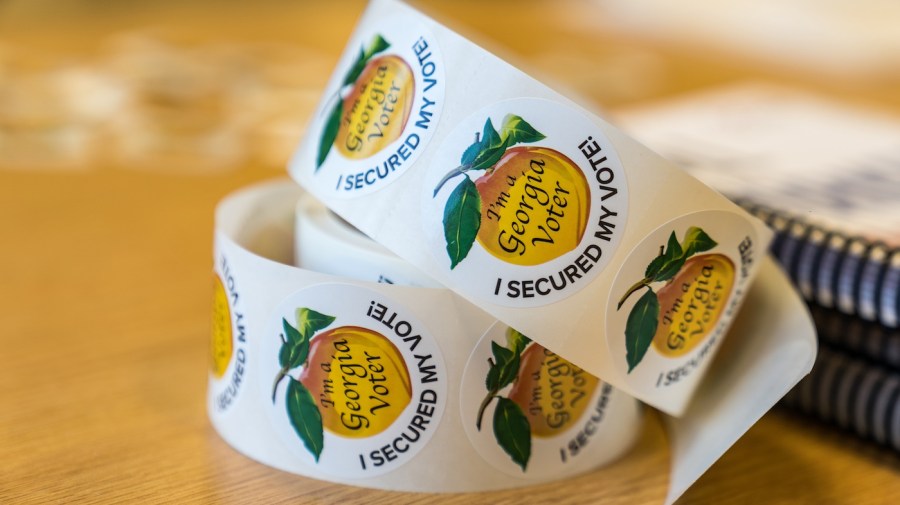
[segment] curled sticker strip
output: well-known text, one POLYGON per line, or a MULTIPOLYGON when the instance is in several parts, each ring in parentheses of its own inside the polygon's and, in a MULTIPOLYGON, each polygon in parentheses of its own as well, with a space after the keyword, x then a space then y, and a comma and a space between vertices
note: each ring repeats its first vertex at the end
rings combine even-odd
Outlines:
MULTIPOLYGON (((601 381, 505 324, 497 322, 479 339, 466 363, 453 363, 453 367, 463 367, 458 399, 462 425, 474 449, 494 467, 514 477, 529 479, 570 476, 611 462, 632 445, 642 427, 638 402, 601 381)), ((295 247, 298 266, 350 278, 388 283, 434 286, 431 280, 342 221, 308 195, 297 205, 295 247)), ((477 308, 465 303, 457 307, 459 317, 465 318, 477 308)))
MULTIPOLYGON (((441 492, 485 491, 551 481, 588 470, 618 457, 631 443, 613 439, 633 437, 639 411, 633 399, 596 387, 584 412, 599 409, 606 395, 604 426, 589 426, 593 416, 582 415, 565 433, 600 432, 584 446, 589 450, 555 467, 539 463, 542 441, 551 440, 554 427, 529 417, 532 453, 524 466, 488 430, 480 434, 485 440, 471 438, 473 404, 465 404, 467 383, 492 372, 477 347, 501 345, 500 357, 521 348, 519 372, 549 370, 555 354, 542 352, 477 307, 447 289, 379 284, 319 273, 293 266, 294 216, 303 192, 289 182, 274 182, 243 189, 222 201, 216 211, 215 274, 222 282, 215 295, 208 411, 214 428, 235 449, 263 463, 293 473, 334 482, 394 490, 441 492), (344 412, 327 410, 342 399, 344 412), (341 399, 336 393, 339 380, 344 388, 341 399), (479 372, 466 363, 484 367, 479 372)), ((788 280, 766 259, 760 279, 748 292, 749 300, 690 409, 680 418, 663 416, 670 434, 672 461, 668 504, 679 496, 811 368, 816 340, 802 302, 789 288, 788 280)), ((527 405, 515 384, 501 387, 491 394, 479 385, 475 421, 484 398, 490 397, 482 418, 483 426, 512 404, 527 405)), ((553 377, 587 393, 590 384, 579 380, 580 374, 570 373, 553 377)))
POLYGON ((670 415, 683 415, 714 358, 763 261, 772 234, 763 223, 596 116, 426 16, 396 0, 373 0, 364 14, 289 169, 293 178, 341 217, 432 279, 590 374, 670 415))
POLYGON ((370 239, 309 195, 299 201, 296 214, 296 234, 294 264, 314 271, 371 282, 427 287, 441 287, 435 281, 419 270, 402 260, 385 248, 370 239))
MULTIPOLYGON (((323 274, 292 266, 294 237, 293 213, 300 209, 299 224, 312 222, 319 213, 294 185, 282 183, 247 188, 222 202, 217 211, 216 275, 225 279, 225 308, 216 297, 216 319, 231 330, 233 346, 244 350, 240 356, 219 351, 210 372, 209 411, 213 424, 226 441, 252 458, 284 470, 316 478, 371 487, 417 491, 476 491, 516 487, 583 473, 620 457, 632 444, 642 425, 637 401, 611 388, 569 372, 568 387, 581 386, 578 419, 561 429, 537 426, 526 437, 551 441, 560 447, 547 458, 536 441, 533 453, 497 463, 482 457, 462 425, 476 422, 474 415, 464 419, 463 398, 477 408, 487 392, 481 387, 468 396, 464 390, 465 367, 482 336, 497 325, 493 318, 445 289, 382 284, 323 274), (565 453, 566 460, 547 472, 546 460, 562 458, 558 451, 587 428, 578 454, 565 453), (220 388, 232 388, 228 408, 219 408, 220 388)), ((363 239, 350 243, 339 228, 325 230, 299 225, 303 241, 317 240, 322 251, 340 252, 374 267, 385 267, 378 250, 373 251, 363 239)), ((549 366, 528 356, 546 356, 539 346, 519 339, 530 374, 549 366)), ((529 408, 529 400, 504 387, 503 399, 529 408)), ((500 440, 519 435, 514 429, 486 431, 500 440)), ((224 350, 222 331, 215 331, 213 345, 224 350)), ((532 393, 541 387, 539 383, 518 389, 532 393)), ((557 408, 556 417, 574 414, 557 408)), ((347 263, 336 261, 331 267, 338 268, 347 263)), ((403 264, 387 262, 389 269, 403 264)), ((397 278, 394 270, 382 271, 397 278)))

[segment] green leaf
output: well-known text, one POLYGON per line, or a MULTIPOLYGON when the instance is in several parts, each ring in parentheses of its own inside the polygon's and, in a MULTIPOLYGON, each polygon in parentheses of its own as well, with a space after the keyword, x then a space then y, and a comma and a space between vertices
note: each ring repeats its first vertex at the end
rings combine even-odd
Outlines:
POLYGON ((317 172, 327 157, 339 131, 341 117, 343 112, 343 101, 339 98, 334 108, 325 123, 321 139, 317 159, 316 170, 317 172))
POLYGON ((299 367, 305 362, 308 355, 309 347, 309 341, 303 341, 295 344, 288 342, 283 343, 279 353, 279 362, 282 368, 289 370, 299 367))
POLYGON ((491 342, 492 352, 493 356, 496 363, 500 364, 509 362, 513 359, 515 354, 513 350, 505 347, 493 341, 491 342))
POLYGON ((710 250, 717 246, 717 242, 710 238, 701 228, 692 226, 687 230, 682 244, 683 254, 686 259, 697 253, 698 253, 710 250))
POLYGON ((451 270, 460 263, 470 251, 479 230, 481 221, 481 200, 475 185, 466 175, 462 181, 453 191, 446 202, 443 219, 444 232, 447 252, 451 261, 451 270))
POLYGON ((670 235, 664 254, 652 261, 648 267, 646 273, 646 277, 650 278, 654 281, 664 281, 670 279, 675 276, 684 264, 686 260, 683 254, 683 250, 676 237, 674 231, 670 235))
POLYGON ((649 263, 645 272, 645 278, 652 280, 659 272, 663 264, 666 260, 665 254, 660 254, 649 263))
POLYGON ((286 337, 286 343, 294 344, 300 342, 305 339, 305 336, 290 324, 287 320, 283 318, 282 325, 285 337, 286 337))
POLYGON ((296 310, 296 315, 298 323, 298 329, 303 338, 308 340, 318 331, 325 328, 335 321, 335 317, 323 314, 308 308, 303 307, 296 310))
POLYGON ((683 257, 679 257, 671 262, 664 265, 662 271, 652 280, 657 281, 667 281, 673 278, 681 269, 687 260, 683 257))
POLYGON ((503 140, 494 127, 490 118, 488 118, 485 123, 483 129, 481 143, 484 148, 496 147, 503 143, 503 140))
POLYGON ((286 339, 279 352, 279 361, 282 368, 288 370, 301 366, 307 359, 309 348, 309 341, 316 332, 327 327, 334 321, 335 317, 325 315, 313 310, 304 307, 297 309, 296 314, 298 325, 297 329, 291 326, 285 318, 282 323, 286 339))
POLYGON ((531 339, 520 332, 512 328, 508 328, 506 333, 508 349, 509 348, 515 353, 521 355, 521 353, 524 349, 531 341, 531 339))
POLYGON ((657 328, 660 307, 657 296, 654 292, 648 289, 637 302, 629 314, 625 328, 626 346, 626 357, 629 373, 640 363, 651 344, 657 328))
POLYGON ((307 337, 303 335, 289 324, 286 319, 283 319, 283 326, 286 339, 283 343, 279 352, 279 362, 283 370, 289 370, 301 366, 306 360, 309 348, 309 341, 307 337))
POLYGON ((525 471, 530 458, 531 448, 531 435, 529 421, 516 403, 506 398, 498 397, 498 403, 494 412, 493 427, 495 438, 502 449, 525 471))
POLYGON ((485 123, 482 134, 481 139, 474 142, 464 151, 461 157, 461 166, 466 167, 467 170, 477 170, 490 168, 500 159, 508 146, 507 139, 500 136, 494 127, 489 117, 485 123))
POLYGON ((484 148, 479 152, 472 164, 470 170, 487 170, 494 166, 501 158, 505 153, 508 147, 508 143, 509 139, 507 138, 498 145, 490 147, 484 148))
POLYGON ((659 269, 662 268, 662 264, 666 261, 666 254, 661 254, 656 257, 647 265, 647 269, 644 273, 644 277, 652 281, 654 276, 659 273, 659 269))
POLYGON ((509 114, 505 117, 501 132, 497 132, 490 118, 486 120, 480 141, 473 142, 463 153, 460 161, 461 165, 469 170, 485 170, 490 168, 498 162, 508 148, 516 144, 535 142, 545 138, 543 134, 535 130, 532 126, 519 116, 509 114))
POLYGON ((674 231, 672 231, 669 237, 668 242, 666 246, 665 256, 670 259, 675 259, 683 255, 683 250, 680 244, 677 239, 674 231))
POLYGON ((475 159, 481 150, 482 144, 479 140, 471 144, 464 152, 462 156, 460 162, 461 166, 469 166, 473 164, 475 159))
POLYGON ((368 60, 378 53, 382 52, 390 47, 390 43, 383 38, 380 34, 376 34, 370 42, 368 46, 365 51, 365 59, 368 60))
POLYGON ((380 35, 375 35, 366 48, 361 48, 357 58, 351 66, 342 83, 342 87, 356 82, 363 71, 366 65, 371 58, 377 54, 387 49, 391 45, 380 35))
POLYGON ((519 116, 508 114, 504 119, 501 131, 501 136, 509 139, 508 145, 510 146, 521 143, 531 143, 539 141, 547 137, 534 129, 529 123, 519 116))
POLYGON ((509 137, 501 138, 495 129, 489 117, 485 123, 479 150, 474 159, 471 163, 470 170, 485 170, 490 168, 498 162, 509 146, 509 137))
POLYGON ((498 391, 510 384, 516 379, 518 373, 520 362, 520 358, 519 354, 492 341, 491 343, 494 360, 494 364, 490 369, 486 378, 486 386, 489 391, 498 391))
POLYGON ((315 401, 310 393, 301 382, 291 378, 287 388, 286 403, 287 411, 290 423, 306 447, 314 456, 317 462, 322 451, 324 443, 322 418, 315 401))
POLYGON ((365 55, 365 50, 361 48, 356 59, 349 69, 342 83, 341 88, 355 82, 361 74, 366 65, 367 59, 365 55))

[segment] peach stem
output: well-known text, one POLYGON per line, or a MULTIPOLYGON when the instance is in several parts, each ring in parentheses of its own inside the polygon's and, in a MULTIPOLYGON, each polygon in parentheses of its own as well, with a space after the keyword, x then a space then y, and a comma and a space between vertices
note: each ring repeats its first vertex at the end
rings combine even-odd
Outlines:
MULTIPOLYGON (((448 181, 457 176, 463 174, 470 169, 471 165, 460 165, 445 175, 437 185, 433 193, 433 199, 440 190, 448 181)), ((480 142, 480 132, 475 132, 475 136, 474 143, 477 144, 480 142)))
POLYGON ((273 386, 272 395, 272 399, 274 405, 276 397, 277 392, 277 388, 280 383, 287 375, 288 370, 286 368, 282 368, 279 372, 275 379, 273 386))
POLYGON ((496 396, 495 392, 493 392, 488 394, 482 402, 479 408, 476 421, 476 427, 480 432, 483 415, 486 409, 490 403, 496 396))
POLYGON ((325 114, 327 111, 331 111, 335 99, 340 99, 340 89, 327 99, 326 106, 325 106, 320 113, 320 116, 325 114))
POLYGON ((453 169, 445 175, 437 185, 434 190, 433 197, 435 197, 442 187, 450 180, 456 177, 456 176, 464 174, 467 170, 467 168, 461 165, 453 169))
POLYGON ((652 280, 651 278, 644 278, 629 288, 627 292, 624 295, 619 301, 617 307, 618 311, 624 303, 633 293, 637 291, 643 287, 646 287, 652 291, 649 285, 652 280))
MULTIPOLYGON (((476 421, 476 427, 480 432, 483 415, 486 409, 497 393, 497 390, 491 390, 487 395, 482 402, 478 410, 476 421)), ((491 368, 495 365, 491 358, 488 358, 488 362, 491 368)))

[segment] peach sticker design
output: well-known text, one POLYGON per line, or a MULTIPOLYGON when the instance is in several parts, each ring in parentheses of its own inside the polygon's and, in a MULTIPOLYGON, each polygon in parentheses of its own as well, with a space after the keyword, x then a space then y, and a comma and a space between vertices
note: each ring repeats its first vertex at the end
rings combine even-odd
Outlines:
POLYGON ((680 243, 673 229, 666 245, 660 245, 659 255, 647 265, 644 278, 632 285, 619 299, 616 311, 621 310, 632 295, 645 288, 643 293, 631 307, 625 327, 626 357, 629 374, 640 364, 651 345, 664 357, 678 357, 690 352, 712 332, 725 309, 735 281, 735 266, 727 256, 720 254, 699 254, 715 248, 718 244, 701 228, 692 226, 687 229, 680 243))
POLYGON ((565 254, 579 245, 584 234, 590 207, 590 191, 584 175, 574 162, 558 151, 548 147, 516 145, 537 143, 546 137, 519 115, 507 114, 498 133, 489 117, 486 121, 481 134, 475 133, 474 141, 462 153, 459 166, 448 172, 435 187, 433 197, 451 180, 462 177, 445 203, 443 226, 447 252, 453 269, 466 258, 476 240, 492 255, 508 263, 519 265, 537 265, 565 254), (547 216, 541 218, 538 211, 546 209, 547 216), (480 174, 476 180, 471 177, 474 173, 480 174))
POLYGON ((482 431, 485 412, 496 399, 496 405, 493 412, 492 428, 496 442, 503 450, 524 472, 531 458, 532 437, 549 438, 563 433, 582 418, 600 382, 597 378, 536 343, 513 328, 506 328, 506 347, 491 340, 492 358, 488 358, 490 367, 484 383, 488 391, 478 409, 475 425, 478 431, 482 431))
POLYGON ((388 338, 370 329, 353 326, 343 326, 324 331, 335 321, 334 317, 303 307, 297 310, 297 327, 293 326, 283 317, 282 343, 278 356, 281 368, 275 378, 272 393, 273 404, 282 380, 288 379, 285 404, 290 424, 307 449, 318 461, 324 446, 324 430, 348 438, 359 438, 377 435, 393 424, 410 402, 412 393, 409 371, 399 350, 388 338), (290 373, 301 367, 303 371, 295 378, 290 373))
POLYGON ((390 47, 390 43, 381 35, 377 33, 366 46, 361 48, 356 59, 347 72, 338 90, 332 98, 334 102, 324 126, 316 159, 316 172, 320 168, 334 146, 344 157, 351 159, 363 159, 372 156, 400 137, 409 119, 413 104, 415 85, 413 73, 409 65, 397 55, 379 55, 390 47))

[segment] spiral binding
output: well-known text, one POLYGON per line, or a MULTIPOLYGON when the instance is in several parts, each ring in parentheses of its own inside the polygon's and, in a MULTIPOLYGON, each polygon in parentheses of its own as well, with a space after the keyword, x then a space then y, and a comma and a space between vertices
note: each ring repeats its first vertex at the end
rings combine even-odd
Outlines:
POLYGON ((852 432, 859 436, 900 452, 900 373, 835 351, 827 346, 821 346, 812 373, 805 378, 782 400, 782 404, 791 407, 852 432))
POLYGON ((876 323, 865 321, 857 317, 849 316, 835 310, 827 309, 814 305, 810 305, 810 310, 817 329, 820 341, 843 353, 866 359, 876 364, 900 373, 900 330, 886 327, 876 323))
POLYGON ((737 203, 769 225, 777 233, 770 249, 807 301, 892 328, 900 327, 900 247, 892 247, 882 242, 845 234, 813 224, 801 218, 748 201, 738 199, 737 203))

